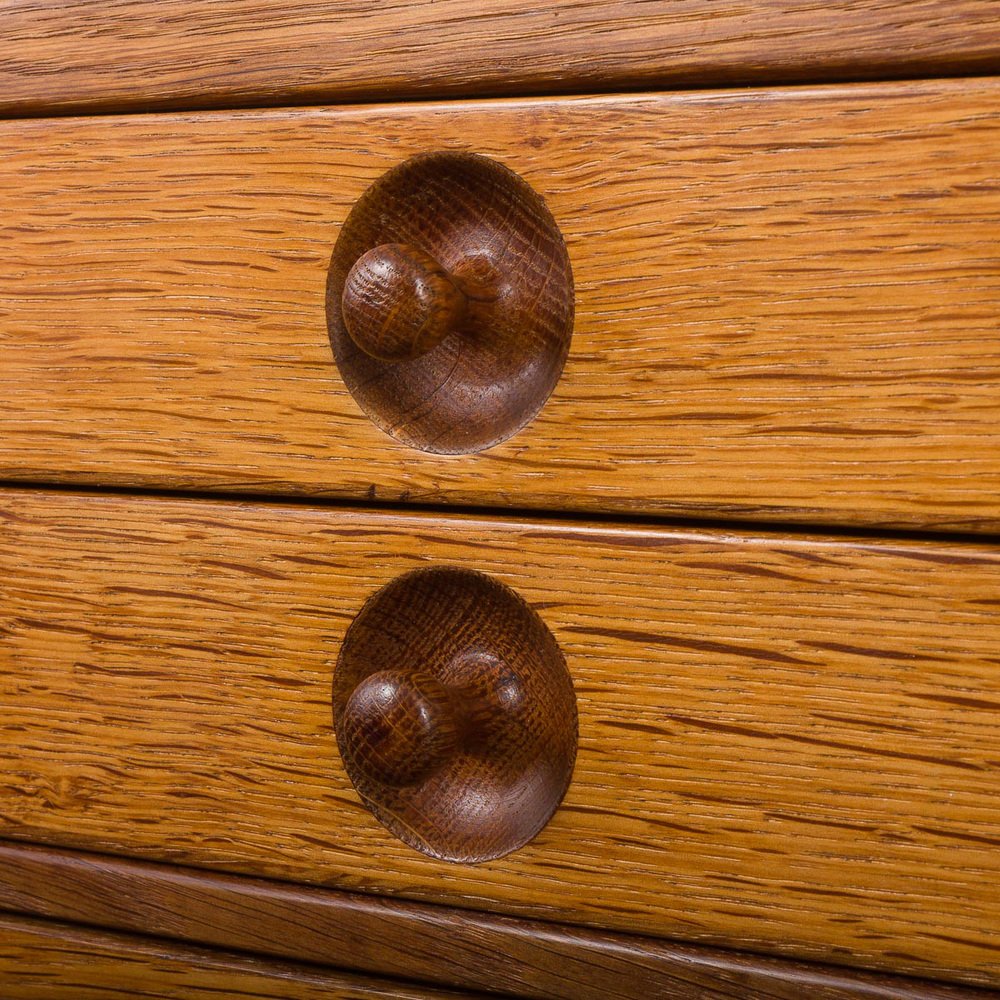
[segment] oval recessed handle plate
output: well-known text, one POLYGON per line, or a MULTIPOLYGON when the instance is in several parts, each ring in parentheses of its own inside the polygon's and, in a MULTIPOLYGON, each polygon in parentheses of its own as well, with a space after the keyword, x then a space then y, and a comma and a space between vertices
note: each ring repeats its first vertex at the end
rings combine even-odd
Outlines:
POLYGON ((541 197, 521 178, 500 163, 478 154, 441 152, 417 155, 389 171, 364 192, 346 219, 332 255, 327 286, 327 322, 333 352, 344 381, 359 405, 379 428, 409 446, 430 452, 452 454, 479 452, 508 439, 535 417, 556 386, 569 351, 574 315, 573 279, 568 254, 558 227, 541 197))
POLYGON ((336 738, 348 776, 371 811, 397 837, 429 855, 451 861, 478 862, 498 858, 524 845, 543 828, 559 804, 570 782, 577 746, 577 713, 573 685, 557 642, 536 612, 516 593, 495 579, 469 570, 444 568, 414 571, 390 583, 367 602, 347 632, 335 671, 333 697, 336 738))

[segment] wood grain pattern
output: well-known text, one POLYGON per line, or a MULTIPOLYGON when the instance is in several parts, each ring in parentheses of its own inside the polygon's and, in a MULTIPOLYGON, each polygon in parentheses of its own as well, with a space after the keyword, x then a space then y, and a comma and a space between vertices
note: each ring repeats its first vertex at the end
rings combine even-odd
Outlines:
POLYGON ((553 924, 221 874, 79 852, 0 842, 0 908, 269 955, 357 969, 368 973, 434 982, 457 988, 507 993, 544 1000, 737 1000, 800 1000, 806 994, 815 1000, 986 1000, 1000 993, 897 976, 882 975, 553 924))
POLYGON ((986 545, 832 540, 355 512, 297 506, 15 492, 3 494, 0 510, 0 703, 0 832, 7 837, 40 841, 723 945, 995 985, 1000 984, 1000 822, 996 721, 1000 695, 1000 552, 986 545), (367 596, 408 569, 430 565, 464 567, 492 574, 517 590, 540 614, 564 652, 576 690, 581 734, 574 776, 562 805, 533 842, 504 859, 471 867, 435 861, 396 841, 364 808, 339 763, 331 720, 331 679, 344 633, 367 596))
POLYGON ((107 0, 99 5, 66 3, 61 0, 5 0, 0 19, 8 51, 0 68, 0 114, 36 114, 64 111, 307 103, 334 100, 654 87, 663 85, 917 76, 995 71, 1000 64, 995 5, 991 0, 833 0, 748 0, 721 8, 710 0, 547 0, 524 5, 513 0, 477 0, 474 12, 461 0, 415 0, 404 5, 319 0, 107 0))
POLYGON ((430 989, 284 963, 265 962, 258 959, 27 918, 0 914, 0 989, 5 1000, 108 1000, 112 998, 162 998, 166 1000, 201 1000, 224 997, 271 1000, 482 1000, 482 995, 430 989))
POLYGON ((713 517, 1000 530, 1000 185, 1000 83, 985 80, 757 92, 4 123, 1 127, 0 236, 0 479, 339 495, 367 499, 655 512, 713 517), (547 200, 566 238, 578 289, 576 326, 568 362, 554 394, 531 425, 498 448, 460 459, 416 453, 375 429, 350 397, 334 365, 325 328, 324 285, 339 225, 370 182, 411 154, 437 148, 482 151, 515 169, 547 200))

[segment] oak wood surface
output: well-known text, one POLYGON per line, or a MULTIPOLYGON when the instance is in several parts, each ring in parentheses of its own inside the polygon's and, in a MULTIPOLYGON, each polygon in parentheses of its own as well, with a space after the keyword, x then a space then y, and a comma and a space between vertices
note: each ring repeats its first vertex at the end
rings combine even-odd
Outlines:
POLYGON ((334 100, 611 89, 664 85, 918 76, 996 71, 1000 63, 1000 43, 993 0, 833 0, 753 0, 722 6, 709 0, 549 0, 527 4, 509 0, 478 0, 473 10, 462 0, 414 0, 404 5, 318 0, 109 0, 97 4, 68 4, 61 0, 4 0, 0 20, 6 51, 0 66, 0 113, 33 115, 65 111, 306 103, 334 100))
POLYGON ((2 835, 517 914, 994 985, 1000 982, 1000 823, 996 715, 1000 699, 1000 552, 986 545, 781 537, 563 523, 349 512, 299 506, 40 493, 5 492, 0 509, 0 702, 0 831, 2 835), (435 861, 398 842, 365 810, 339 763, 332 726, 331 681, 343 634, 368 596, 409 569, 445 565, 490 573, 517 590, 539 613, 563 650, 577 693, 580 739, 574 775, 562 805, 536 839, 507 858, 472 866, 435 861))
POLYGON ((273 956, 341 966, 370 973, 547 1000, 727 1000, 837 1000, 868 997, 872 1000, 985 1000, 999 992, 733 952, 430 905, 374 897, 87 853, 0 842, 0 908, 273 956))
POLYGON ((162 998, 168 1000, 200 1000, 223 997, 268 1000, 474 1000, 484 995, 443 991, 280 962, 271 962, 249 957, 0 913, 0 994, 7 1000, 106 1000, 110 998, 162 998))
POLYGON ((969 80, 729 93, 6 122, 0 125, 0 255, 0 479, 315 494, 370 499, 633 511, 806 522, 1000 530, 1000 186, 1000 82, 969 80), (413 153, 439 148, 482 152, 514 168, 545 198, 567 240, 577 288, 576 326, 566 369, 539 417, 510 440, 477 456, 434 456, 405 447, 375 428, 350 396, 333 361, 324 317, 324 285, 340 224, 370 182, 413 153))

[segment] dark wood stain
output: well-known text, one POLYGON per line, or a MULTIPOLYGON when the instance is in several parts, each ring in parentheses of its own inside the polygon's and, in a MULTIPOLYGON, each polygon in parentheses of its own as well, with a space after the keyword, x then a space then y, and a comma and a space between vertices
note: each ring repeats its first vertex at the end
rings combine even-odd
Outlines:
POLYGON ((432 568, 404 574, 367 599, 344 638, 333 679, 333 712, 339 750, 354 786, 380 822, 404 842, 436 858, 469 864, 495 860, 523 846, 541 830, 561 801, 569 783, 576 755, 578 724, 573 686, 558 644, 539 616, 511 589, 484 574, 453 568, 432 568))
POLYGON ((515 434, 536 415, 555 388, 569 352, 574 313, 573 277, 564 240, 543 199, 520 177, 496 160, 469 153, 421 153, 390 169, 360 196, 340 229, 330 264, 325 313, 331 344, 341 376, 357 402, 379 428, 413 448, 440 454, 467 454, 491 448, 515 434))

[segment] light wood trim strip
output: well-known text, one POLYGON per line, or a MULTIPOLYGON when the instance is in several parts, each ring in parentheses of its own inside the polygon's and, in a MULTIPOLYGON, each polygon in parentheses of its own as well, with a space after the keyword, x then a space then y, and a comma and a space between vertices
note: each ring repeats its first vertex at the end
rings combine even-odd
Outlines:
POLYGON ((13 222, 0 235, 0 480, 314 495, 825 523, 1000 531, 1000 185, 1000 82, 976 80, 756 92, 12 122, 0 123, 0 215, 13 222), (495 156, 522 174, 547 199, 567 238, 578 290, 575 336, 563 378, 537 420, 507 442, 478 456, 432 456, 400 445, 370 424, 342 383, 328 343, 324 303, 327 266, 341 221, 369 182, 412 153, 434 148, 469 149, 495 156))
POLYGON ((463 988, 553 1000, 686 1000, 695 995, 710 1000, 800 1000, 805 992, 814 1000, 986 1000, 1000 993, 809 963, 797 962, 461 910, 214 873, 87 853, 0 842, 0 908, 162 937, 463 988))
POLYGON ((514 0, 478 0, 474 9, 462 0, 416 0, 403 6, 316 0, 237 2, 233 0, 107 0, 99 5, 51 0, 6 0, 0 13, 0 28, 9 52, 0 66, 0 113, 31 115, 99 110, 312 103, 329 101, 601 90, 685 84, 724 84, 995 72, 1000 64, 995 5, 989 0, 838 0, 825 4, 807 0, 752 0, 723 8, 709 0, 616 1, 552 0, 525 5, 514 0))
POLYGON ((996 720, 1000 697, 1000 551, 986 545, 832 540, 559 523, 349 512, 296 506, 10 492, 0 497, 0 747, 0 836, 25 839, 687 940, 992 985, 1000 985, 1000 819, 996 720), (547 827, 526 847, 499 861, 470 867, 431 860, 396 841, 364 809, 341 767, 332 731, 331 677, 343 633, 369 594, 407 570, 431 564, 486 571, 514 587, 538 610, 564 650, 579 700, 580 746, 570 791, 547 827))
POLYGON ((0 913, 0 989, 7 1000, 108 1000, 112 998, 158 997, 173 1000, 217 1000, 220 996, 265 1000, 487 1000, 483 995, 432 989, 239 955, 0 913))

